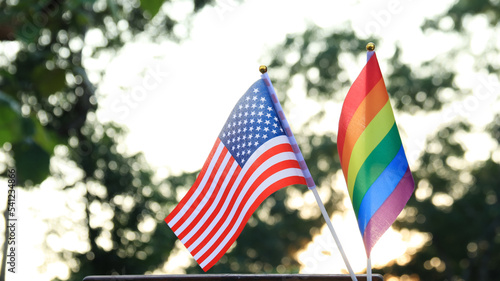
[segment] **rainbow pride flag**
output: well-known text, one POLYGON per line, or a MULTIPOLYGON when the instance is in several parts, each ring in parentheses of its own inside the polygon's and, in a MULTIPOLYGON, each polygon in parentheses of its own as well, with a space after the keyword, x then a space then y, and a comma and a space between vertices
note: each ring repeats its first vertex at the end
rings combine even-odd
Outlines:
POLYGON ((367 63, 351 87, 345 99, 340 117, 337 144, 341 165, 347 184, 348 190, 358 222, 359 228, 362 235, 368 258, 374 245, 386 230, 390 227, 404 207, 412 194, 414 189, 414 181, 408 164, 380 68, 374 52, 369 52, 370 57, 367 63))

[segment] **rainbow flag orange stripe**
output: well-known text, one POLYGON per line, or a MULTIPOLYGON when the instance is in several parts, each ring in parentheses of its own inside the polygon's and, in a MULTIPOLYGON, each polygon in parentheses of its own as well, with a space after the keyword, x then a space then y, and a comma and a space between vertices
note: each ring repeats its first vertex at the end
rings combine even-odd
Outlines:
POLYGON ((385 85, 375 53, 373 54, 351 87, 345 99, 340 117, 337 144, 341 164, 348 190, 358 222, 368 257, 375 244, 385 231, 390 227, 404 207, 412 194, 414 189, 414 181, 408 164, 385 85))

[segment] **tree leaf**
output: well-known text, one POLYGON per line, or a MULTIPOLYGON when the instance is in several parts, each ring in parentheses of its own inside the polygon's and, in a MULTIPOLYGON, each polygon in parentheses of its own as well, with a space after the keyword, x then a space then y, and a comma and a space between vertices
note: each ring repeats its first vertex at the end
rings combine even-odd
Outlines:
POLYGON ((8 96, 2 92, 0 92, 0 147, 6 142, 16 142, 20 140, 23 135, 22 116, 19 107, 18 103, 8 96))
POLYGON ((33 140, 45 150, 48 154, 52 155, 54 150, 55 146, 62 143, 61 139, 60 139, 54 131, 50 130, 43 126, 41 124, 35 117, 31 118, 31 123, 33 124, 34 128, 33 140))
POLYGON ((65 74, 65 69, 55 69, 49 70, 42 66, 37 66, 32 73, 33 77, 33 82, 36 88, 39 92, 42 97, 47 97, 55 92, 63 90, 66 85, 65 74))
POLYGON ((13 144, 14 158, 16 166, 17 179, 20 185, 24 185, 26 181, 30 181, 34 184, 39 184, 49 176, 50 172, 49 168, 50 162, 50 155, 40 146, 31 139, 25 139, 23 141, 13 144))
POLYGON ((163 3, 163 0, 141 0, 140 3, 142 9, 147 12, 151 14, 152 17, 154 17, 159 11, 163 3))

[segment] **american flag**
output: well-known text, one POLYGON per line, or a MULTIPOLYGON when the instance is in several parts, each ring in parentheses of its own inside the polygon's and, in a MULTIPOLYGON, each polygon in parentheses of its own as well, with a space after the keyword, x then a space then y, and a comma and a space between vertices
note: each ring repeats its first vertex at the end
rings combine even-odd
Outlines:
POLYGON ((264 80, 260 79, 251 86, 235 106, 218 137, 203 167, 194 184, 173 211, 166 217, 165 221, 189 251, 204 271, 210 269, 226 252, 240 234, 249 218, 264 199, 277 190, 286 186, 296 184, 306 184, 305 178, 283 127, 278 117, 264 80))

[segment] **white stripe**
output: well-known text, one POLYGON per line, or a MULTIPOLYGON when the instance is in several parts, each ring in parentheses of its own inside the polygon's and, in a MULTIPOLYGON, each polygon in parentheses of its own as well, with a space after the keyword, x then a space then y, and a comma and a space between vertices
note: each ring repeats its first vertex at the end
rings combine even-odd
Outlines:
MULTIPOLYGON (((201 192, 202 189, 198 188, 197 188, 188 201, 172 220, 171 219, 169 223, 168 224, 171 229, 178 221, 189 209, 201 192)), ((223 143, 221 142, 220 142, 214 155, 206 171, 205 175, 203 175, 203 180, 201 181, 199 186, 203 186, 205 184, 209 177, 224 147, 223 143)))
MULTIPOLYGON (((254 152, 243 167, 233 185, 235 187, 239 186, 241 181, 252 164, 260 155, 276 145, 287 143, 287 139, 285 136, 281 136, 272 139, 265 143, 254 152)), ((192 243, 187 249, 191 252, 202 242, 204 238, 208 236, 213 229, 219 222, 232 199, 237 189, 232 187, 221 209, 217 215, 207 228, 204 231, 197 240, 192 243)), ((244 196, 245 191, 243 191, 244 196)))
POLYGON ((192 229, 181 241, 185 244, 189 239, 199 231, 201 227, 205 222, 212 214, 219 203, 224 193, 228 183, 232 177, 235 171, 238 166, 238 162, 234 161, 226 177, 226 178, 222 184, 217 195, 217 196, 214 201, 201 219, 192 229))
POLYGON ((245 205, 236 222, 230 232, 226 235, 224 239, 217 247, 200 265, 203 269, 209 262, 215 258, 226 245, 234 235, 237 230, 242 222, 243 219, 247 213, 250 208, 259 196, 271 185, 277 181, 292 176, 302 176, 302 171, 298 168, 289 168, 278 172, 268 178, 263 182, 259 186, 251 196, 248 201, 245 205))
MULTIPOLYGON (((206 194, 204 194, 202 199, 196 207, 196 208, 182 224, 175 232, 177 236, 181 234, 190 224, 197 216, 209 200, 225 168, 231 157, 231 153, 226 153, 226 154, 218 169, 216 174, 206 194)), ((197 189, 203 190, 206 186, 200 184, 197 189)))
MULTIPOLYGON (((241 181, 253 163, 257 159, 265 152, 271 148, 279 144, 288 143, 288 140, 286 136, 279 136, 272 139, 265 143, 254 152, 243 167, 233 185, 235 187, 239 186, 241 181)), ((187 249, 191 252, 202 242, 204 238, 208 236, 213 229, 218 223, 222 217, 237 189, 232 187, 221 209, 217 215, 207 228, 204 231, 197 240, 192 243, 187 249)), ((242 191, 243 195, 247 191, 242 191)))
MULTIPOLYGON (((295 156, 293 152, 286 152, 273 156, 259 166, 250 176, 248 180, 243 188, 241 188, 242 191, 237 198, 236 202, 241 202, 255 180, 264 172, 273 165, 277 163, 281 162, 285 160, 296 160, 295 156)), ((223 233, 228 226, 235 214, 239 206, 238 204, 234 204, 229 215, 225 218, 223 225, 219 228, 217 232, 211 239, 194 257, 197 259, 203 255, 216 241, 223 233)), ((246 171, 242 172, 238 178, 240 182, 248 170, 247 167, 246 171)), ((223 214, 226 208, 223 208, 220 213, 223 214)), ((234 185, 239 187, 239 183, 234 185)), ((270 148, 266 148, 266 152, 267 150, 270 148)), ((261 154, 262 152, 258 153, 261 154)))

